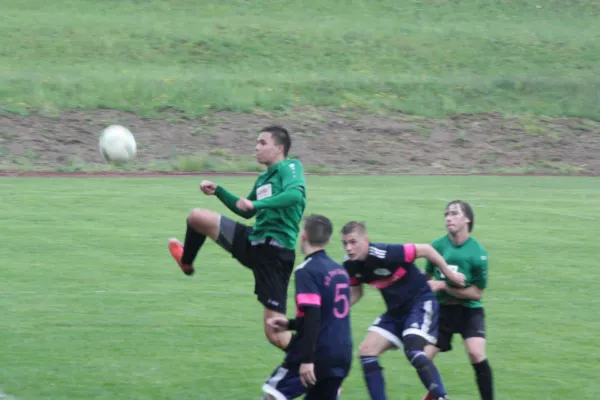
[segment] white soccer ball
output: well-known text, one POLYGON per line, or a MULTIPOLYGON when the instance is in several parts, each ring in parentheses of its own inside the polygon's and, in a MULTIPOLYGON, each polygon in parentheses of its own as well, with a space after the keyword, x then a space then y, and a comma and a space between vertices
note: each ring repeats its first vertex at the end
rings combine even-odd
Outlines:
POLYGON ((100 152, 106 162, 120 164, 129 161, 135 157, 137 149, 137 145, 133 134, 126 128, 120 125, 111 125, 104 129, 99 138, 99 146, 100 152))

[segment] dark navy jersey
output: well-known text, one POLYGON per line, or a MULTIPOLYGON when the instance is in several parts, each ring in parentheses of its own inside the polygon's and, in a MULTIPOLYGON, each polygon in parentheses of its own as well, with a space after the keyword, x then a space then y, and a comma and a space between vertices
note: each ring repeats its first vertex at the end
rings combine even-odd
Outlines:
POLYGON ((319 251, 308 256, 304 262, 295 269, 296 302, 297 308, 296 318, 298 322, 296 333, 287 351, 286 364, 299 364, 304 327, 303 315, 307 307, 320 307, 320 328, 315 351, 315 371, 321 376, 346 376, 350 367, 353 349, 349 311, 350 307, 350 279, 345 269, 341 265, 330 258, 325 251, 319 251))
POLYGON ((344 266, 351 278, 351 285, 368 284, 376 288, 380 291, 388 309, 391 313, 395 311, 402 312, 410 309, 414 299, 423 294, 431 291, 427 282, 427 278, 415 264, 416 250, 414 244, 396 244, 370 243, 368 255, 364 261, 352 260, 344 257, 344 266))

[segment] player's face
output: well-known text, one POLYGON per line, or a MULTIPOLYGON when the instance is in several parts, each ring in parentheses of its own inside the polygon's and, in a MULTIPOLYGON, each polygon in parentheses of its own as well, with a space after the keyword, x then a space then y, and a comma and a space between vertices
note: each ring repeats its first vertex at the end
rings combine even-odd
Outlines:
POLYGON ((369 243, 368 237, 364 234, 353 232, 346 235, 342 235, 342 242, 346 253, 349 259, 354 260, 361 260, 365 259, 368 253, 369 243))
POLYGON ((260 164, 271 165, 275 164, 276 160, 281 156, 282 152, 282 146, 276 144, 272 137, 271 133, 267 132, 263 132, 258 136, 257 143, 255 150, 256 150, 256 156, 257 160, 260 164))
POLYGON ((464 214, 459 204, 452 204, 445 210, 445 215, 446 229, 450 234, 454 234, 463 230, 467 228, 469 220, 464 214))

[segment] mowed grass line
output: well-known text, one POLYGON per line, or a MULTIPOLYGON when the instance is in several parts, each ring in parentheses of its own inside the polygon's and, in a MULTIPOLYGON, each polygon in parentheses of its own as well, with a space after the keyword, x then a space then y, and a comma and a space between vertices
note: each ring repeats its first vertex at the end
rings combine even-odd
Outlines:
MULTIPOLYGON (((5 178, 0 180, 3 259, 0 286, 0 306, 4 312, 1 326, 0 383, 4 392, 18 399, 238 399, 259 398, 263 380, 281 360, 282 353, 267 345, 262 332, 261 309, 252 294, 252 276, 214 244, 208 241, 198 260, 198 274, 190 279, 177 270, 166 249, 166 238, 183 235, 186 215, 192 207, 206 207, 226 212, 216 199, 199 195, 196 178, 98 179, 27 179, 5 178)), ((475 234, 486 246, 490 254, 490 280, 485 300, 488 318, 489 353, 496 379, 497 399, 561 399, 576 393, 578 398, 595 398, 596 343, 598 299, 593 296, 597 274, 594 268, 597 256, 593 238, 599 234, 598 179, 587 178, 434 177, 308 177, 309 206, 307 211, 330 215, 337 229, 329 253, 340 260, 342 251, 337 230, 349 219, 367 220, 373 240, 396 242, 428 242, 443 233, 442 211, 446 201, 456 198, 470 199, 476 211, 475 234)), ((453 399, 477 400, 472 370, 467 363, 462 345, 457 339, 454 351, 436 359, 453 399)), ((405 400, 419 398, 423 391, 417 377, 400 352, 382 356, 390 398, 405 400)), ((384 309, 377 291, 368 289, 365 298, 353 310, 353 331, 357 347, 368 326, 384 309)), ((366 393, 359 366, 356 362, 342 398, 349 400, 365 399, 366 393)), ((222 178, 218 180, 236 193, 246 194, 253 178, 222 178)))
POLYGON ((57 115, 60 110, 110 108, 131 111, 149 116, 164 108, 175 108, 193 116, 215 109, 247 112, 259 108, 274 112, 295 105, 399 110, 429 116, 442 116, 465 112, 499 111, 510 114, 566 115, 600 119, 598 66, 600 62, 600 7, 596 1, 437 1, 432 2, 347 0, 331 3, 309 0, 296 3, 225 1, 158 0, 109 2, 62 0, 56 2, 8 0, 3 2, 3 23, 0 27, 0 110, 25 113, 34 108, 47 115, 57 115))

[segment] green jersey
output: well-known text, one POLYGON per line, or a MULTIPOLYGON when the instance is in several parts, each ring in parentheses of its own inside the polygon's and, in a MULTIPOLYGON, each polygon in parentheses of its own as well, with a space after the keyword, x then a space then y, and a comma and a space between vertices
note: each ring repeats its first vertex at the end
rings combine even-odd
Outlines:
POLYGON ((256 217, 255 223, 249 239, 253 241, 261 241, 267 237, 271 237, 288 249, 295 249, 301 221, 306 205, 306 186, 303 167, 300 161, 296 159, 286 159, 270 167, 266 171, 259 175, 250 193, 247 198, 253 202, 254 210, 246 212, 237 209, 236 203, 239 198, 231 194, 221 187, 217 187, 216 194, 230 210, 243 217, 248 218, 256 217))
MULTIPOLYGON (((473 237, 469 237, 463 244, 456 246, 451 240, 448 234, 433 241, 432 245, 441 255, 452 270, 457 271, 465 275, 465 287, 473 285, 481 289, 487 288, 488 266, 488 256, 484 247, 473 237)), ((440 304, 444 304, 451 300, 469 308, 478 308, 483 306, 481 300, 458 299, 443 291, 436 292, 437 298, 440 304)), ((438 268, 428 261, 425 268, 426 272, 437 280, 445 280, 447 285, 453 286, 452 282, 447 279, 438 268)))

